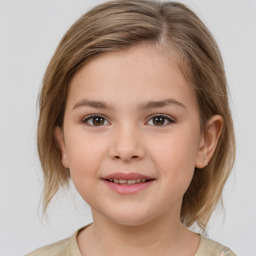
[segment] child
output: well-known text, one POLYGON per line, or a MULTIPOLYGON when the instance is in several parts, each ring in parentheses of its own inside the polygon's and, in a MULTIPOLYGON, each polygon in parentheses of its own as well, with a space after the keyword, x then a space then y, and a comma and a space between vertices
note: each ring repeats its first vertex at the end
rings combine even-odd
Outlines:
POLYGON ((230 249, 186 228, 196 223, 203 231, 211 215, 220 198, 225 183, 233 166, 235 149, 233 125, 228 103, 227 86, 222 60, 217 46, 209 31, 194 13, 183 5, 175 2, 158 3, 151 1, 115 0, 99 5, 80 18, 69 30, 60 43, 47 69, 40 98, 40 113, 38 127, 38 148, 45 179, 44 210, 58 189, 67 184, 71 178, 77 190, 85 201, 91 206, 93 223, 79 230, 71 237, 59 242, 39 249, 27 255, 60 255, 64 256, 105 255, 164 255, 186 256, 217 255, 235 255, 230 249))

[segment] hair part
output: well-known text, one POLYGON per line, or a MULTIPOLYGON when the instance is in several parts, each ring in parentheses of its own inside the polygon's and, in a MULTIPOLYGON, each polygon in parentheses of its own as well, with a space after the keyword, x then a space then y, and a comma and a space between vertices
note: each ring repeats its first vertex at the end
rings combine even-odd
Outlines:
POLYGON ((224 185, 232 169, 235 157, 235 144, 233 124, 228 101, 227 85, 223 63, 217 44, 208 30, 196 15, 184 5, 174 2, 165 2, 125 0, 113 0, 97 6, 81 17, 65 34, 49 64, 43 80, 43 85, 39 99, 40 112, 39 117, 37 139, 39 156, 44 174, 44 213, 52 198, 60 188, 68 185, 70 177, 69 170, 62 167, 61 152, 54 136, 54 130, 56 126, 62 126, 69 87, 72 77, 90 60, 96 56, 110 52, 125 50, 140 44, 148 44, 154 46, 166 55, 168 54, 176 61, 187 80, 191 85, 194 91, 200 115, 202 131, 206 123, 213 115, 218 114, 222 116, 224 123, 223 129, 217 147, 211 160, 207 166, 201 170, 196 169, 191 183, 184 196, 181 213, 181 222, 188 227, 195 223, 204 230, 211 215, 220 199, 224 185))

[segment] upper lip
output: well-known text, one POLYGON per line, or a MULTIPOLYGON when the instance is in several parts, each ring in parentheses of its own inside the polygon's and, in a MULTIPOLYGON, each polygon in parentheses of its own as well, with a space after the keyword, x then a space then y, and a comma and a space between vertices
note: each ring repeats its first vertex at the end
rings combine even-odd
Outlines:
POLYGON ((110 179, 127 180, 133 180, 142 179, 153 180, 154 178, 137 173, 124 173, 119 172, 115 173, 108 175, 102 178, 106 180, 110 179))

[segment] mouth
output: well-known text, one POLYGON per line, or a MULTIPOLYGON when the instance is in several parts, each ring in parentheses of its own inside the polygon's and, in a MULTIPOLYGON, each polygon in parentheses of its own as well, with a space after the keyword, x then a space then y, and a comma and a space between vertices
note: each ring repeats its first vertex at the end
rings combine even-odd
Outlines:
POLYGON ((108 186, 110 188, 114 191, 120 194, 132 194, 140 191, 145 189, 151 185, 155 179, 154 178, 143 175, 136 173, 115 173, 113 174, 112 174, 102 178, 102 179, 108 186))
POLYGON ((153 179, 128 179, 130 180, 124 179, 106 179, 106 181, 111 182, 118 184, 124 185, 129 184, 127 185, 132 185, 142 183, 149 182, 153 179))

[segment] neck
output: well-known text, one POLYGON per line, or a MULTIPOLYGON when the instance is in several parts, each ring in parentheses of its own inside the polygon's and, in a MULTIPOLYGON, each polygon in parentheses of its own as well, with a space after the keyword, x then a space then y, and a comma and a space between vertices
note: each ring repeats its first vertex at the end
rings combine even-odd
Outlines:
MULTIPOLYGON (((90 226, 81 232, 80 237, 78 237, 78 242, 82 255, 109 255, 113 256, 120 255, 120 251, 124 256, 129 255, 146 256, 153 255, 178 255, 179 248, 188 244, 184 242, 191 240, 191 232, 189 231, 180 224, 179 216, 162 216, 153 221, 134 226, 122 225, 115 223, 93 212, 94 223, 90 226)), ((198 245, 198 241, 192 250, 195 251, 198 245)))

